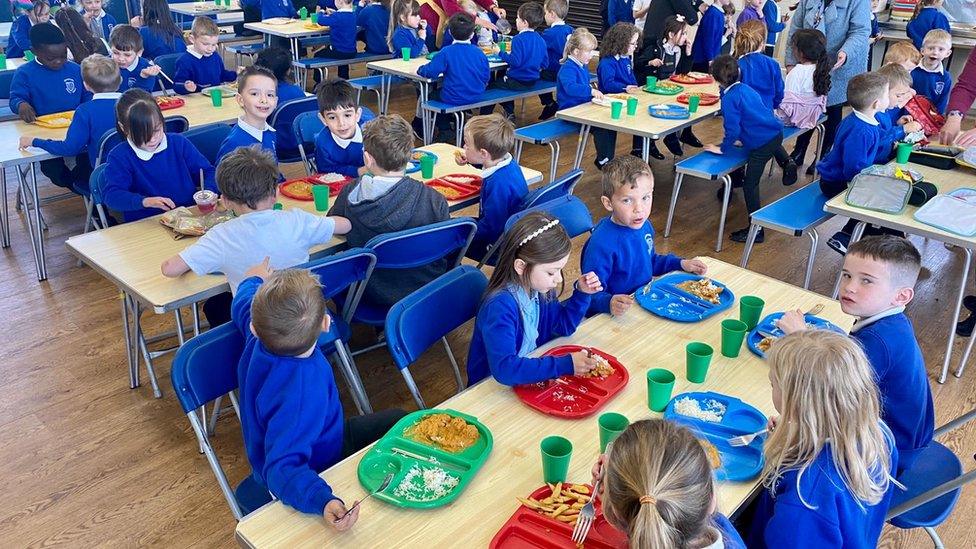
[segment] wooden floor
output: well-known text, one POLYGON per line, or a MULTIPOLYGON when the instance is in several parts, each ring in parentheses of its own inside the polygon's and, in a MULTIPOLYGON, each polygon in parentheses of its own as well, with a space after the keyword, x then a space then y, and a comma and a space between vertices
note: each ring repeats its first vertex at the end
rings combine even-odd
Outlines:
MULTIPOLYGON (((117 290, 88 267, 79 267, 62 242, 82 229, 83 206, 78 198, 45 206, 50 280, 36 282, 25 221, 15 214, 12 223, 12 248, 0 251, 0 331, 5 337, 0 356, 0 547, 67 545, 203 547, 233 546, 234 521, 174 397, 169 379, 169 357, 156 361, 165 397, 153 400, 150 387, 128 388, 117 290)), ((961 255, 935 243, 915 239, 930 275, 920 283, 909 310, 926 357, 939 425, 976 405, 976 366, 961 379, 950 377, 944 386, 934 382, 942 362, 950 304, 961 270, 961 255)), ((743 246, 729 242, 720 254, 714 252, 719 207, 713 182, 686 181, 672 238, 664 239, 663 232, 672 185, 672 160, 652 162, 657 180, 653 218, 659 252, 673 251, 686 256, 709 255, 738 264, 743 246)), ((750 268, 796 284, 801 283, 807 242, 770 232, 765 244, 757 246, 750 268)), ((357 359, 368 392, 376 409, 397 406, 412 410, 413 401, 384 351, 377 351, 357 359)), ((455 382, 439 346, 412 369, 429 403, 437 403, 452 395, 455 382)), ((948 547, 976 546, 976 490, 967 486, 952 518, 937 529, 948 547)), ((227 417, 218 424, 216 449, 233 484, 249 473, 236 418, 227 417)), ((599 202, 599 181, 590 144, 584 164, 588 173, 576 191, 598 218, 605 215, 599 202)), ((828 294, 842 258, 821 244, 812 289, 828 294)), ((971 470, 976 449, 976 426, 971 425, 943 438, 971 470)), ((904 532, 887 527, 881 545, 888 547, 926 547, 930 542, 923 531, 904 532)), ((521 162, 548 174, 548 148, 527 146, 521 162)), ((395 94, 392 110, 408 116, 413 111, 414 91, 402 88, 395 94)), ((730 231, 747 224, 741 196, 737 192, 728 216, 730 231)), ((144 318, 149 334, 172 328, 172 316, 150 317, 144 318)), ((451 336, 452 344, 459 356, 466 356, 470 325, 451 336)), ((695 128, 702 141, 714 140, 721 131, 718 119, 695 128)), ((766 200, 785 194, 776 171, 762 189, 766 200)), ((565 140, 560 173, 569 169, 576 140, 565 140)), ((580 238, 565 274, 568 280, 578 275, 580 238)), ((519 124, 534 123, 539 105, 531 100, 519 124)), ((835 220, 821 230, 825 240, 842 222, 835 220)), ((625 154, 631 139, 621 137, 619 154, 625 154)), ((350 399, 342 393, 347 413, 354 413, 350 399)), ((46 183, 47 194, 56 192, 46 183)))

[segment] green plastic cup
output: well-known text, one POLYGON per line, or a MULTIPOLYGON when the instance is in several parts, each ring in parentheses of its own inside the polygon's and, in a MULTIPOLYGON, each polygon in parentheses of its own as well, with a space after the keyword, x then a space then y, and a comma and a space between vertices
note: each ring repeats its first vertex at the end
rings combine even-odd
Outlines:
POLYGON ((691 342, 686 347, 686 376, 689 381, 695 383, 703 383, 706 378, 711 359, 713 355, 713 349, 710 345, 700 342, 691 342))
POLYGON ((646 89, 651 90, 655 88, 657 83, 657 77, 655 76, 647 76, 646 81, 646 89))
POLYGON ((676 378, 673 373, 668 370, 662 369, 652 369, 647 372, 648 398, 648 405, 651 410, 657 412, 663 412, 670 400, 676 378))
POLYGON ((500 53, 501 52, 507 52, 507 41, 503 40, 500 40, 498 44, 500 53))
POLYGON ((896 153, 896 162, 903 165, 908 163, 911 152, 912 152, 913 146, 911 143, 901 142, 897 144, 896 153))
POLYGON ((221 90, 215 87, 209 91, 211 97, 213 106, 218 107, 222 106, 222 97, 221 90))
POLYGON ((411 57, 411 48, 409 47, 405 47, 401 48, 401 56, 403 61, 410 61, 411 57))
POLYGON ((615 120, 620 119, 622 114, 623 105, 624 105, 622 101, 618 101, 614 100, 615 101, 611 101, 611 118, 615 120))
POLYGON ((726 319, 721 322, 722 329, 721 352, 724 357, 734 358, 738 356, 747 330, 747 326, 743 321, 732 319, 726 319))
POLYGON ((697 111, 700 104, 700 95, 693 94, 688 96, 688 107, 689 113, 694 113, 697 111))
POLYGON ((433 178, 433 173, 435 161, 433 156, 429 155, 425 155, 420 158, 421 175, 423 179, 429 179, 433 178))
POLYGON ((628 116, 635 116, 637 112, 638 104, 638 99, 635 97, 629 97, 627 100, 627 107, 626 111, 628 116))
POLYGON ((221 0, 214 0, 214 2, 215 6, 219 8, 221 5, 221 0))
POLYGON ((30 50, 26 50, 24 53, 24 57, 27 62, 29 62, 34 61, 35 57, 34 53, 30 50))
POLYGON ((759 322, 765 304, 763 299, 755 296, 743 296, 740 300, 740 320, 746 324, 747 330, 753 330, 759 322))
POLYGON ((0 54, 0 70, 6 70, 7 68, 7 59, 5 54, 0 54))
POLYGON ((628 418, 622 414, 612 412, 602 414, 598 419, 600 443, 600 452, 604 453, 608 444, 623 432, 629 424, 628 418))
POLYGON ((566 480, 572 453, 572 443, 566 438, 559 436, 550 436, 543 439, 540 444, 541 450, 544 482, 549 483, 563 482, 566 480))
POLYGON ((307 20, 309 15, 308 10, 306 7, 302 7, 299 11, 299 16, 301 20, 307 20))
POLYGON ((312 190, 313 198, 316 211, 321 212, 326 212, 329 208, 329 195, 330 189, 328 185, 313 185, 312 190))

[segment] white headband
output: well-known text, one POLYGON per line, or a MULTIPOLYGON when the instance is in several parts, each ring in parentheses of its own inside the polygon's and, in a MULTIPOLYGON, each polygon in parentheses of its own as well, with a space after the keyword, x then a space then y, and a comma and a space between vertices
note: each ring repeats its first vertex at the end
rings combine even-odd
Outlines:
POLYGON ((559 219, 553 219, 543 226, 527 236, 519 243, 518 248, 523 246, 536 237, 540 235, 547 230, 554 227, 559 224, 559 219))

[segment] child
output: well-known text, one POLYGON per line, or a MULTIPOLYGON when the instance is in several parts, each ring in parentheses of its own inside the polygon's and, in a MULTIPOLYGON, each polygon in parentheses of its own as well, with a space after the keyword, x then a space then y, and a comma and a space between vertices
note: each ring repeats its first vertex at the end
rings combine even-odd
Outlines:
POLYGON ((109 46, 105 40, 96 36, 91 30, 81 14, 74 9, 58 9, 54 16, 54 24, 58 26, 64 34, 68 53, 68 59, 80 64, 84 59, 93 54, 110 55, 109 46))
POLYGON ((869 36, 868 49, 868 59, 867 70, 871 71, 873 67, 873 57, 874 45, 883 38, 883 33, 880 29, 879 23, 877 17, 877 13, 884 8, 886 4, 886 0, 872 0, 871 5, 872 10, 871 15, 871 31, 869 36))
POLYGON ((759 497, 747 540, 750 548, 794 547, 799 539, 808 547, 876 547, 895 486, 891 478, 899 459, 891 433, 879 418, 879 400, 871 369, 863 351, 847 337, 828 330, 814 330, 786 336, 774 342, 767 354, 774 407, 781 416, 769 422, 774 428, 764 444, 765 465, 762 474, 763 490, 759 497))
POLYGON ((191 45, 183 55, 176 61, 174 78, 175 83, 174 87, 178 94, 192 93, 207 87, 218 85, 236 80, 237 72, 225 69, 223 60, 220 55, 215 55, 217 48, 219 29, 213 20, 203 16, 195 17, 192 25, 190 37, 191 45))
POLYGON ((342 406, 331 367, 316 344, 320 334, 329 330, 331 324, 320 282, 305 269, 289 269, 272 273, 266 261, 248 270, 233 303, 233 321, 246 343, 238 366, 239 404, 243 438, 252 472, 235 492, 245 515, 272 500, 271 492, 284 503, 301 512, 317 514, 336 531, 346 531, 355 524, 360 510, 354 502, 348 506, 340 500, 319 473, 380 437, 404 415, 399 409, 344 420, 342 406))
POLYGON ((114 17, 103 10, 103 0, 80 0, 83 8, 82 14, 85 21, 95 36, 105 41, 110 35, 117 22, 114 17))
POLYGON ((724 13, 718 0, 714 0, 710 3, 704 1, 701 5, 702 12, 697 33, 693 42, 692 53, 693 71, 708 72, 712 60, 719 55, 725 30, 724 21, 724 13))
MULTIPOLYGON (((544 4, 544 12, 545 22, 549 27, 541 35, 546 44, 547 60, 543 65, 540 78, 550 81, 556 81, 564 55, 565 46, 568 38, 573 32, 573 28, 564 22, 568 14, 568 0, 546 0, 544 4)), ((540 100, 543 106, 539 119, 544 120, 551 118, 558 109, 558 104, 553 98, 551 93, 540 95, 540 100)))
POLYGON ((937 29, 949 33, 951 29, 948 19, 940 10, 943 4, 943 0, 919 0, 916 4, 914 13, 911 20, 907 24, 906 29, 906 33, 914 46, 920 50, 924 49, 924 39, 929 32, 937 29))
POLYGON ((826 50, 826 37, 821 31, 814 29, 799 29, 792 35, 790 46, 797 64, 787 73, 784 84, 784 96, 775 112, 776 116, 786 125, 806 129, 814 128, 826 110, 826 97, 831 85, 831 74, 832 64, 826 50))
POLYGON ((773 57, 773 56, 779 33, 785 30, 787 21, 788 23, 790 18, 789 12, 781 17, 776 0, 763 0, 761 11, 763 16, 762 19, 767 28, 767 34, 766 46, 764 52, 767 56, 773 57))
POLYGON ((4 52, 8 59, 24 57, 24 52, 32 49, 30 34, 32 27, 41 23, 49 23, 51 16, 50 6, 47 0, 33 0, 28 11, 15 19, 10 28, 7 46, 4 52))
POLYGON ((951 53, 951 35, 945 31, 937 29, 928 32, 925 36, 922 48, 922 59, 919 65, 912 70, 913 86, 917 93, 928 98, 940 114, 946 114, 952 83, 951 73, 945 69, 943 62, 951 53))
POLYGON ((277 162, 276 141, 276 132, 266 121, 278 105, 277 82, 273 74, 267 68, 257 65, 252 65, 241 72, 237 80, 237 102, 243 112, 236 124, 224 139, 217 153, 217 162, 227 154, 239 147, 245 147, 257 144, 270 153, 277 162))
POLYGON ((701 275, 706 274, 707 268, 702 261, 695 259, 686 260, 672 254, 656 254, 654 247, 654 230, 649 218, 651 208, 654 179, 650 167, 641 159, 628 155, 614 159, 603 168, 601 203, 612 214, 598 223, 583 250, 581 264, 581 271, 595 273, 604 284, 605 291, 593 295, 588 314, 609 313, 615 316, 623 315, 635 301, 632 294, 654 277, 673 271, 681 270, 701 275))
POLYGON ((410 48, 410 57, 415 58, 425 56, 429 53, 426 43, 427 29, 426 21, 420 18, 420 6, 416 0, 394 0, 387 37, 388 44, 394 54, 399 55, 403 48, 410 48))
POLYGON ((112 209, 122 212, 125 222, 137 220, 182 206, 194 205, 193 194, 200 188, 199 173, 203 171, 203 187, 216 192, 214 169, 207 159, 182 135, 166 133, 162 112, 153 97, 143 90, 136 88, 129 90, 122 95, 116 107, 117 129, 128 140, 112 149, 107 158, 113 169, 106 170, 107 181, 103 194, 105 204, 112 209))
MULTIPOLYGON (((603 94, 638 93, 639 89, 632 65, 632 57, 640 40, 640 32, 633 24, 620 22, 610 28, 604 35, 603 42, 600 47, 600 59, 597 69, 598 88, 603 94)), ((594 134, 594 140, 598 147, 598 157, 613 158, 615 154, 617 133, 612 131, 602 131, 594 134)), ((642 138, 634 135, 631 154, 638 157, 642 156, 642 138)))
POLYGON ((479 215, 476 220, 478 227, 475 237, 468 249, 468 258, 481 259, 488 248, 503 234, 507 218, 520 210, 521 203, 528 193, 527 184, 520 167, 511 154, 515 141, 513 123, 499 114, 472 117, 464 129, 464 150, 457 163, 481 165, 483 182, 479 215))
POLYGON ((886 77, 889 85, 889 108, 876 114, 879 124, 879 143, 875 163, 884 164, 890 160, 896 143, 904 139, 906 134, 921 130, 921 124, 908 115, 902 115, 904 106, 915 95, 915 91, 911 88, 912 82, 911 75, 900 65, 892 63, 882 67, 876 72, 886 77))
POLYGON ((234 218, 213 228, 186 249, 164 261, 161 266, 162 275, 169 277, 178 277, 190 270, 200 276, 213 273, 224 273, 232 292, 217 295, 205 302, 203 308, 211 327, 230 321, 230 302, 248 268, 268 257, 273 268, 283 268, 306 263, 309 258, 308 251, 313 246, 326 243, 336 234, 346 234, 350 228, 349 220, 339 217, 326 217, 312 214, 296 208, 285 212, 272 209, 277 200, 278 166, 273 156, 255 145, 233 150, 222 159, 216 170, 216 180, 221 196, 221 205, 235 214, 234 218))
POLYGON ((521 218, 506 233, 497 265, 492 274, 476 319, 467 362, 468 386, 472 385, 490 375, 499 383, 510 386, 540 382, 566 375, 582 375, 593 369, 597 362, 585 352, 581 351, 558 357, 528 357, 537 347, 557 337, 572 335, 580 323, 590 303, 591 295, 602 290, 601 282, 594 273, 586 273, 575 282, 573 296, 561 303, 555 290, 562 281, 562 273, 571 253, 571 240, 557 219, 543 212, 533 212, 521 218))
POLYGON ((182 31, 176 26, 166 0, 143 0, 142 17, 136 19, 132 26, 140 26, 139 31, 143 38, 144 50, 143 55, 148 59, 154 59, 164 54, 181 53, 186 52, 187 48, 182 31))
POLYGON ((633 14, 634 0, 608 0, 608 6, 607 29, 618 23, 625 23, 634 24, 635 20, 633 14))
MULTIPOLYGON (((349 247, 362 246, 376 235, 432 224, 449 218, 447 202, 441 194, 404 174, 413 148, 413 134, 410 125, 399 115, 383 115, 369 122, 363 129, 363 157, 366 174, 341 190, 328 214, 349 218, 353 228, 347 236, 349 247)), ((413 269, 390 271, 376 269, 370 279, 360 305, 388 308, 404 297, 445 272, 449 266, 445 260, 413 269)))
POLYGON ((299 14, 291 0, 260 0, 261 8, 261 20, 277 17, 290 18, 296 18, 299 14))
POLYGON ((882 65, 886 65, 890 63, 896 63, 902 66, 910 72, 916 68, 922 60, 922 56, 918 49, 910 43, 906 41, 899 41, 891 45, 888 50, 883 59, 882 65))
MULTIPOLYGON (((537 30, 544 22, 544 14, 542 4, 532 1, 520 5, 517 12, 516 27, 519 32, 511 42, 511 50, 499 53, 500 57, 508 66, 504 77, 493 84, 495 88, 514 90, 523 90, 534 86, 540 77, 540 72, 547 59, 546 44, 537 30)), ((514 120, 514 101, 502 102, 502 107, 509 119, 514 120)), ((494 107, 486 107, 481 110, 481 114, 489 114, 494 107)))
MULTIPOLYGON (((559 109, 566 109, 589 102, 593 98, 603 99, 603 92, 591 86, 591 79, 588 67, 598 45, 596 38, 584 26, 574 30, 567 40, 562 65, 557 75, 556 97, 559 109)), ((597 154, 594 162, 598 170, 614 156, 613 146, 616 132, 594 127, 592 131, 597 154)))
MULTIPOLYGON (((748 151, 748 161, 744 171, 740 169, 733 173, 733 179, 741 182, 748 213, 752 214, 761 207, 759 184, 766 165, 782 145, 783 134, 782 125, 768 109, 755 107, 763 102, 757 92, 739 80, 739 68, 735 59, 727 55, 721 55, 712 64, 711 73, 721 88, 721 109, 723 117, 724 138, 720 145, 707 145, 704 150, 717 154, 731 152, 736 141, 741 141, 743 150, 748 151)), ((735 242, 746 242, 749 231, 749 225, 730 234, 730 239, 735 242)), ((760 227, 754 243, 762 243, 764 239, 764 230, 760 227)), ((784 172, 784 185, 787 176, 784 172)))
POLYGON ((606 452, 594 466, 594 485, 599 479, 604 513, 609 522, 627 535, 630 547, 649 548, 688 547, 742 549, 745 545, 738 533, 726 517, 717 511, 717 495, 710 462, 699 440, 686 428, 674 422, 661 419, 648 419, 632 423, 607 446, 606 452))
POLYGON ((326 127, 315 137, 315 163, 317 171, 321 173, 337 173, 354 178, 365 174, 363 151, 363 137, 362 126, 376 117, 368 108, 358 106, 356 90, 345 80, 332 79, 319 85, 317 92, 317 99, 319 115, 326 127))
POLYGON ((362 29, 365 51, 372 54, 388 54, 392 51, 387 43, 387 32, 391 18, 389 4, 389 0, 384 0, 380 2, 374 2, 358 11, 356 17, 356 25, 362 29))
POLYGON ((121 94, 117 92, 120 82, 119 69, 112 60, 104 56, 95 54, 82 61, 81 70, 84 88, 94 94, 92 100, 83 103, 76 109, 64 140, 43 139, 24 136, 20 137, 20 147, 36 146, 58 157, 76 157, 76 168, 71 172, 72 180, 82 189, 87 189, 91 168, 97 164, 100 138, 107 132, 115 128, 115 106, 121 94), (82 154, 87 148, 87 155, 82 154))
MULTIPOLYGON (((736 21, 736 27, 741 28, 744 23, 748 21, 758 21, 765 25, 764 15, 761 9, 761 4, 764 0, 744 0, 744 7, 736 21)), ((742 52, 736 51, 737 55, 742 52)))
MULTIPOLYGON (((254 64, 266 68, 272 72, 277 82, 277 98, 279 107, 292 100, 306 97, 305 91, 295 82, 292 70, 292 56, 288 50, 276 47, 269 47, 264 49, 257 55, 254 64)), ((298 144, 293 128, 294 117, 277 116, 274 128, 276 137, 276 151, 279 156, 285 158, 294 158, 298 156, 298 144)))
POLYGON ((143 52, 143 39, 136 28, 126 24, 114 26, 110 36, 110 41, 112 58, 118 66, 121 74, 121 85, 119 90, 123 92, 132 88, 139 88, 151 93, 158 87, 158 75, 161 71, 160 67, 151 63, 141 56, 143 52))
MULTIPOLYGON (((352 0, 335 0, 336 10, 329 10, 325 12, 319 12, 316 19, 319 25, 328 26, 330 30, 330 44, 315 53, 315 57, 337 59, 351 59, 357 55, 357 43, 356 38, 357 30, 356 15, 353 10, 352 0)), ((349 65, 342 65, 338 67, 339 78, 349 79, 349 65)))

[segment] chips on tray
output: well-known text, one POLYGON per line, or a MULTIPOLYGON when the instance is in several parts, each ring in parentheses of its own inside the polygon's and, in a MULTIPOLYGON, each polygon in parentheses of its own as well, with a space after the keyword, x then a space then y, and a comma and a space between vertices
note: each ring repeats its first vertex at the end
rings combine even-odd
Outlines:
POLYGON ((707 278, 702 278, 695 280, 690 280, 677 284, 676 287, 686 292, 713 304, 720 304, 720 296, 723 292, 723 288, 713 284, 711 280, 707 278))
POLYGON ((756 344, 757 349, 764 353, 768 352, 771 345, 777 338, 767 336, 760 341, 756 344))
POLYGON ((705 452, 712 469, 716 469, 720 468, 722 464, 721 460, 721 456, 714 444, 700 437, 699 442, 705 452))
POLYGON ((415 441, 454 453, 459 453, 472 446, 479 440, 480 434, 476 426, 467 423, 464 419, 447 414, 439 413, 426 416, 418 422, 405 430, 404 435, 415 441))
POLYGON ((616 371, 605 358, 593 353, 592 358, 597 362, 597 366, 592 370, 579 377, 594 378, 599 378, 604 379, 612 374, 616 371))
POLYGON ((580 484, 559 483, 547 485, 552 489, 550 495, 540 500, 529 498, 515 497, 524 506, 551 519, 572 525, 576 524, 581 509, 591 498, 591 491, 588 486, 580 484))

